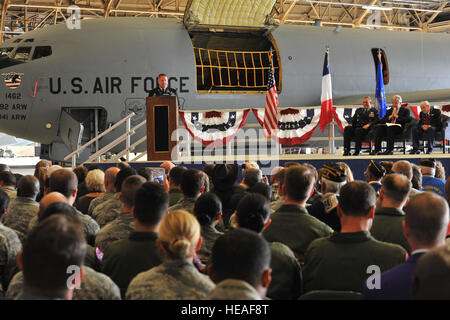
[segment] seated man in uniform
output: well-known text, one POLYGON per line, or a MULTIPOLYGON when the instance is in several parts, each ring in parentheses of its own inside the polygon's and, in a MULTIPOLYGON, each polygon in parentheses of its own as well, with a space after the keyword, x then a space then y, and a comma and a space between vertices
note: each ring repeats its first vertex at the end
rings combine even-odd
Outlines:
POLYGON ((368 134, 374 123, 379 120, 378 115, 377 109, 372 106, 372 102, 370 97, 363 97, 363 108, 358 108, 352 118, 352 123, 345 127, 344 132, 344 156, 350 155, 350 148, 351 138, 355 136, 355 151, 353 155, 360 155, 361 149, 362 139, 368 134))
POLYGON ((369 266, 377 265, 382 273, 404 262, 406 257, 406 251, 399 246, 375 240, 369 232, 374 217, 376 197, 374 189, 367 183, 360 181, 353 181, 343 186, 340 191, 339 198, 338 213, 341 220, 341 232, 312 241, 305 254, 305 264, 303 271, 304 288, 305 292, 316 290, 333 290, 362 292, 366 281, 371 275, 369 266))
POLYGON ((402 108, 402 99, 400 95, 395 95, 392 100, 392 108, 386 111, 386 113, 384 117, 378 121, 375 131, 375 150, 371 152, 371 155, 377 155, 381 154, 386 155, 392 155, 394 147, 394 141, 395 137, 401 133, 405 125, 411 120, 410 111, 408 108, 402 108), (387 141, 387 148, 385 152, 381 153, 381 144, 384 139, 387 141))
POLYGON ((157 78, 158 86, 155 88, 149 91, 149 93, 148 97, 156 96, 171 95, 177 95, 176 89, 170 88, 168 86, 168 78, 166 74, 159 74, 157 78))
POLYGON ((428 143, 428 148, 426 153, 431 154, 433 150, 436 130, 441 130, 441 120, 440 122, 441 111, 430 106, 429 101, 423 101, 420 105, 421 110, 419 123, 416 128, 414 128, 412 132, 413 142, 413 150, 410 151, 410 154, 420 154, 419 145, 419 137, 422 136, 428 143))
POLYGON ((271 281, 271 271, 270 267, 271 253, 269 246, 266 240, 254 231, 239 228, 228 232, 218 238, 213 247, 212 253, 211 264, 208 272, 212 280, 216 283, 216 287, 210 292, 206 299, 211 300, 260 300, 265 298, 268 287, 271 281))

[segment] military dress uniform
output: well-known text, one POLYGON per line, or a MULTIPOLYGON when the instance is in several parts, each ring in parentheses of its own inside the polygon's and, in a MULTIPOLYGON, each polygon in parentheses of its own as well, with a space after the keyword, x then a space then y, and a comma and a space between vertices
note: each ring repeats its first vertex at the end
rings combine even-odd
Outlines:
POLYGON ((177 96, 177 92, 176 89, 172 88, 167 88, 163 89, 159 87, 157 87, 149 91, 148 97, 156 96, 173 95, 177 96))
POLYGON ((205 298, 208 294, 215 286, 209 277, 199 272, 193 263, 181 260, 167 260, 160 265, 137 275, 131 282, 126 293, 126 300, 199 300, 205 298))
MULTIPOLYGON (((121 300, 121 297, 119 287, 106 275, 96 271, 87 266, 83 266, 84 272, 84 277, 80 284, 80 289, 73 289, 73 295, 72 300, 121 300)), ((24 281, 23 272, 21 271, 13 277, 5 296, 6 299, 11 300, 23 299, 23 287, 24 281)))
POLYGON ((11 201, 9 206, 8 211, 4 218, 4 225, 14 230, 23 244, 27 233, 29 223, 33 218, 37 216, 37 212, 39 211, 39 203, 35 201, 31 198, 23 197, 18 197, 11 201))
POLYGON ((404 221, 405 215, 403 211, 399 209, 395 208, 385 207, 377 207, 375 211, 375 217, 372 224, 371 233, 374 238, 380 241, 397 244, 404 248, 408 253, 411 253, 411 249, 409 244, 407 240, 404 235, 403 230, 402 222, 404 221))
POLYGON ((374 239, 368 231, 360 231, 358 232, 334 233, 333 235, 313 241, 308 248, 305 257, 305 264, 302 270, 304 290, 306 292, 314 290, 327 290, 350 291, 362 292, 366 281, 373 273, 368 272, 368 267, 374 265, 379 267, 382 273, 404 262, 407 255, 406 251, 398 245, 382 242, 374 239))
POLYGON ((350 147, 351 139, 354 135, 355 139, 355 155, 357 155, 361 152, 362 141, 369 132, 373 125, 379 120, 378 115, 378 110, 375 108, 363 108, 365 107, 356 109, 354 116, 352 118, 352 125, 345 127, 344 132, 344 155, 349 155, 350 151, 350 147), (362 127, 368 124, 370 124, 369 128, 365 129, 362 127))

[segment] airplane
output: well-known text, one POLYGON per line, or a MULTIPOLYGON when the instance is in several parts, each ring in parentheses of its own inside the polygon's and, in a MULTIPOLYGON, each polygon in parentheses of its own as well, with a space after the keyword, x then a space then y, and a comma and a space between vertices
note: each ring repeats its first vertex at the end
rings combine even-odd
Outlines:
MULTIPOLYGON (((169 75, 169 86, 177 89, 181 108, 185 110, 213 110, 264 107, 266 90, 263 76, 270 62, 264 55, 272 49, 279 100, 279 108, 320 105, 322 72, 325 49, 329 48, 334 104, 360 104, 364 96, 373 96, 375 91, 377 54, 382 52, 384 83, 388 101, 393 94, 400 94, 404 101, 447 101, 450 97, 450 60, 447 53, 450 49, 450 35, 425 33, 342 28, 338 33, 335 28, 269 24, 263 18, 259 24, 235 26, 203 23, 201 14, 192 14, 183 21, 159 18, 125 17, 81 20, 81 29, 69 29, 64 23, 46 27, 17 36, 1 45, 0 73, 5 81, 0 81, 0 132, 41 143, 41 158, 60 161, 79 146, 121 119, 132 111, 136 112, 135 124, 145 119, 145 99, 152 88, 156 86, 156 77, 160 72, 169 75), (207 66, 221 60, 221 72, 207 66)), ((108 144, 123 133, 104 136, 100 141, 100 148, 108 144)), ((132 144, 145 134, 145 128, 140 128, 132 138, 132 144)), ((93 151, 88 148, 80 156, 79 161, 86 159, 93 151)), ((146 149, 144 142, 135 151, 146 149)))

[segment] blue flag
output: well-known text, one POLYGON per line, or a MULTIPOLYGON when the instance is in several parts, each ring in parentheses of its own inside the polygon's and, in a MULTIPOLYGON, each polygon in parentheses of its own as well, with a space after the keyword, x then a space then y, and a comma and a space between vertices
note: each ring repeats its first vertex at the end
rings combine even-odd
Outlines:
POLYGON ((380 118, 384 117, 386 113, 386 100, 385 96, 384 87, 383 77, 382 70, 381 55, 379 52, 378 57, 377 71, 376 88, 375 97, 378 101, 379 113, 380 118))

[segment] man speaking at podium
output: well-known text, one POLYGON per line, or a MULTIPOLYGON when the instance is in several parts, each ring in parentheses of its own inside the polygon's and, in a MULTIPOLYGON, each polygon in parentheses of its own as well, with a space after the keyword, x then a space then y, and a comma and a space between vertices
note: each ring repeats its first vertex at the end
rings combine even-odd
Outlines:
POLYGON ((177 92, 176 89, 172 88, 168 88, 168 78, 166 74, 159 74, 157 78, 157 80, 158 86, 155 88, 149 91, 149 93, 148 97, 157 96, 177 96, 177 92))

